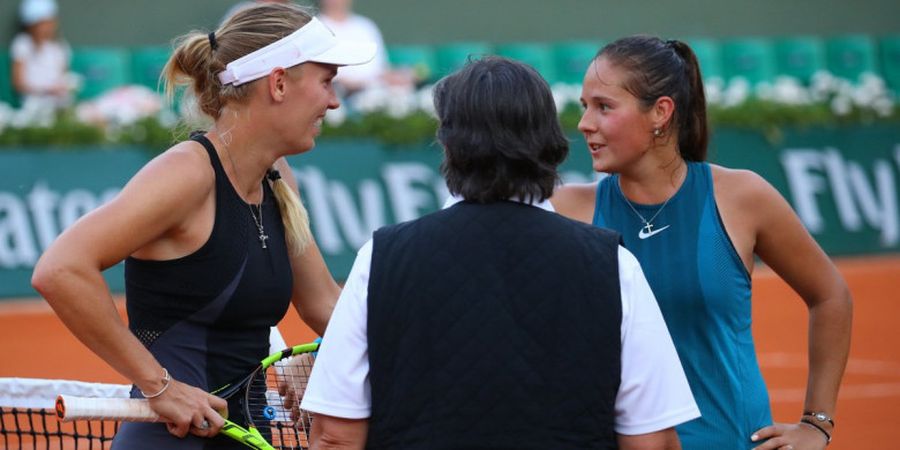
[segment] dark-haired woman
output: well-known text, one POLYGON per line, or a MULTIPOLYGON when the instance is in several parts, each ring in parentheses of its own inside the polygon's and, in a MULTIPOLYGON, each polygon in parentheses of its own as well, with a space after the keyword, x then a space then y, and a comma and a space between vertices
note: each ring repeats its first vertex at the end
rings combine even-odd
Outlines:
POLYGON ((282 157, 311 150, 326 112, 339 106, 330 82, 340 65, 362 63, 374 56, 374 44, 356 44, 337 40, 330 31, 303 9, 290 5, 264 4, 240 11, 213 33, 190 33, 179 42, 164 72, 168 84, 188 83, 202 111, 214 123, 209 132, 175 145, 141 169, 114 200, 78 221, 47 250, 34 270, 33 283, 75 335, 135 385, 133 397, 145 397, 166 424, 123 424, 113 446, 130 449, 245 448, 220 436, 207 440, 224 424, 220 414, 227 406, 229 420, 243 421, 237 401, 226 402, 207 393, 243 377, 268 353, 269 329, 282 318, 292 303, 311 329, 322 334, 339 291, 309 233, 309 227, 291 170, 282 157), (119 319, 100 271, 124 259, 129 327, 119 319))
POLYGON ((557 190, 551 202, 561 214, 621 232, 626 247, 637 256, 657 297, 703 417, 677 427, 684 449, 747 449, 769 438, 760 448, 822 449, 831 438, 836 398, 849 351, 852 307, 847 286, 831 261, 807 232, 789 205, 766 180, 751 171, 730 169, 705 162, 708 142, 705 98, 699 67, 694 53, 685 43, 638 35, 613 42, 600 51, 585 74, 581 100, 585 109, 579 128, 587 142, 595 171, 612 174, 598 183, 566 186, 557 190), (804 300, 809 310, 809 375, 804 411, 798 411, 798 423, 773 425, 767 392, 755 355, 751 329, 751 276, 755 255, 776 271, 804 300))

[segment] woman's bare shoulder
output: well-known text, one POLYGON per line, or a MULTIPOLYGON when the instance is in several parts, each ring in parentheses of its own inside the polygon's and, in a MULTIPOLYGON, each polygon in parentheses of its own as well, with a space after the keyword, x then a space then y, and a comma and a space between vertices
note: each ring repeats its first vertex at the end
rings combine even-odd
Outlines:
POLYGON ((777 199, 780 195, 768 181, 758 174, 750 170, 729 168, 722 166, 710 164, 716 196, 744 206, 751 206, 756 205, 762 207, 766 203, 777 199), (757 203, 762 200, 763 204, 757 203))
POLYGON ((554 192, 551 201, 557 213, 567 217, 587 223, 591 223, 593 218, 596 196, 597 182, 590 183, 578 183, 568 184, 558 187, 554 192))

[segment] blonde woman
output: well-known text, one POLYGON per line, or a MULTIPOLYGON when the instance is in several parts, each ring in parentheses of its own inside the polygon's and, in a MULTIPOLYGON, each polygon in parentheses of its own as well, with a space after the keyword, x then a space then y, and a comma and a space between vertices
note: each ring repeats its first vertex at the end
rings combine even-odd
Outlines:
POLYGON ((219 413, 227 408, 230 421, 244 421, 237 406, 207 393, 250 371, 268 352, 269 328, 281 319, 291 303, 313 330, 322 334, 339 291, 311 237, 306 212, 299 200, 296 183, 283 156, 311 150, 326 112, 339 106, 330 83, 340 65, 365 63, 375 54, 374 44, 339 41, 303 8, 269 3, 240 11, 213 33, 192 33, 182 37, 163 74, 169 88, 184 83, 194 91, 200 110, 214 122, 210 130, 174 146, 142 168, 113 201, 80 219, 47 250, 35 269, 33 284, 77 337, 135 385, 132 396, 146 398, 167 424, 124 424, 114 444, 128 449, 244 448, 216 435, 223 422, 219 413), (129 326, 120 321, 100 272, 124 259, 129 326))

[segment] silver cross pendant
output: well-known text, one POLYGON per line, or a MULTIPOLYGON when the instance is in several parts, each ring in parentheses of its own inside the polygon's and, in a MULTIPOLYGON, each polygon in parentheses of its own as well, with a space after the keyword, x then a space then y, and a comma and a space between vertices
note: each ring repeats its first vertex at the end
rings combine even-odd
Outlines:
POLYGON ((258 237, 262 245, 262 248, 265 249, 267 248, 266 241, 266 240, 270 238, 265 234, 262 232, 261 231, 258 237))

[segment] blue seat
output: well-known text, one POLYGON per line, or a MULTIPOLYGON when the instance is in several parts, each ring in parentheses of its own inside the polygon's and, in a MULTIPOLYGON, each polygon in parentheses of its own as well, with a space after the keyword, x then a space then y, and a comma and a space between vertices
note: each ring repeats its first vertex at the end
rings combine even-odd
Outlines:
POLYGON ((719 42, 713 39, 703 38, 688 38, 684 40, 693 51, 699 63, 702 77, 706 82, 715 78, 724 80, 725 76, 722 62, 721 47, 719 42))
POLYGON ((127 49, 109 47, 93 47, 89 48, 77 48, 73 50, 71 69, 83 77, 83 86, 78 96, 79 99, 91 99, 113 88, 119 87, 128 83, 130 79, 130 55, 127 49))
POLYGON ((886 36, 879 40, 880 50, 882 74, 887 84, 896 91, 900 91, 900 34, 896 35, 886 36))
POLYGON ((491 53, 492 49, 489 44, 482 42, 455 42, 438 46, 436 49, 437 75, 437 79, 443 77, 457 70, 462 67, 470 60, 482 57, 491 53))
POLYGON ((18 98, 13 87, 12 80, 12 66, 11 55, 5 50, 0 52, 0 101, 9 104, 16 107, 18 103, 18 98))
POLYGON ((412 69, 415 73, 418 80, 424 82, 434 81, 438 72, 435 59, 435 53, 432 47, 425 45, 392 45, 387 48, 390 63, 394 67, 412 69))
POLYGON ((779 39, 775 41, 776 69, 778 75, 786 75, 797 79, 807 84, 816 72, 825 70, 825 45, 823 40, 812 36, 792 36, 779 39))
POLYGON ((173 51, 168 47, 158 46, 148 46, 135 48, 131 50, 131 81, 136 84, 142 85, 161 93, 160 76, 173 51))
POLYGON ((551 84, 558 81, 551 47, 547 44, 531 42, 520 42, 498 45, 496 48, 496 54, 525 63, 537 70, 547 82, 551 84))
POLYGON ((773 80, 775 76, 775 57, 772 44, 769 40, 761 38, 739 38, 725 41, 722 46, 722 53, 723 65, 726 79, 730 81, 736 78, 741 77, 745 79, 752 85, 773 80))
POLYGON ((852 81, 857 81, 860 75, 867 72, 872 73, 878 73, 877 62, 877 53, 875 41, 871 36, 858 34, 859 35, 845 35, 828 38, 826 42, 827 68, 830 72, 837 77, 852 81))
POLYGON ((571 84, 582 84, 585 72, 594 58, 603 46, 603 43, 599 41, 568 41, 555 43, 552 49, 556 74, 558 81, 571 84))

